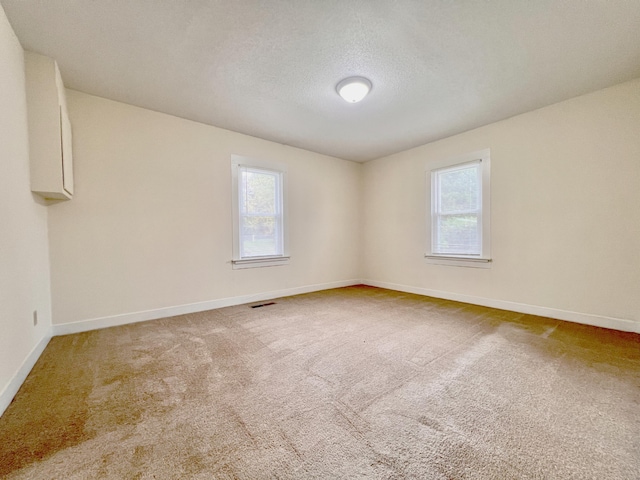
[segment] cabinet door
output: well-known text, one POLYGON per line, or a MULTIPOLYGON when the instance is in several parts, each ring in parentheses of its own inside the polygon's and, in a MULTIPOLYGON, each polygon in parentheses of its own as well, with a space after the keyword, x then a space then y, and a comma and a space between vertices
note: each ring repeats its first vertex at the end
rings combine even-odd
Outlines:
POLYGON ((62 163, 63 187, 70 195, 73 195, 74 186, 73 171, 72 140, 72 134, 70 121, 66 109, 61 106, 60 110, 62 163))

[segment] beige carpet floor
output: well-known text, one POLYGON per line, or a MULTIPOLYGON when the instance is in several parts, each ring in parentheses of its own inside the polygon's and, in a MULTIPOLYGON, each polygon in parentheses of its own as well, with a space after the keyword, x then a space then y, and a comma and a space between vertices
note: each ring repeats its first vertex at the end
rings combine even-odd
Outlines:
POLYGON ((640 336, 553 320, 368 287, 351 287, 274 300, 276 304, 253 309, 246 305, 67 336, 53 338, 15 399, 0 420, 0 477, 11 479, 162 479, 185 478, 214 479, 640 479, 640 336))

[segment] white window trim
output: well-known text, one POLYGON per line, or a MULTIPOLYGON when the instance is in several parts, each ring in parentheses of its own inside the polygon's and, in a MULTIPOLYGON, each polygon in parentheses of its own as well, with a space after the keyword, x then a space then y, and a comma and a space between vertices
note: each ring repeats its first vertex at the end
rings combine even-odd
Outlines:
POLYGON ((233 269, 242 269, 285 265, 289 263, 290 259, 289 251, 288 216, 288 208, 287 203, 288 193, 287 170, 285 165, 281 164, 238 155, 231 155, 232 183, 232 212, 233 230, 232 265, 233 269), (239 166, 251 167, 264 170, 269 170, 277 172, 282 175, 282 203, 283 225, 283 254, 275 256, 265 256, 246 258, 241 258, 240 253, 240 224, 239 220, 240 216, 239 195, 239 166))
POLYGON ((484 149, 457 157, 435 162, 430 162, 426 171, 426 198, 427 204, 426 235, 426 250, 425 259, 428 264, 478 268, 491 268, 491 226, 490 221, 491 217, 490 176, 490 149, 484 149), (472 162, 480 160, 482 180, 481 212, 482 238, 482 250, 481 255, 477 256, 442 254, 434 254, 432 248, 433 187, 433 171, 472 162))

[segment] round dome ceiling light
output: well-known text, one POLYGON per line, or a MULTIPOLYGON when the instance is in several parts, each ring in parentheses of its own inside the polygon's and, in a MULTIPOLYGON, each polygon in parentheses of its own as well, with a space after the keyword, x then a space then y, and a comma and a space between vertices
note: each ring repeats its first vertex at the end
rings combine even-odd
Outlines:
POLYGON ((356 103, 360 101, 368 94, 372 87, 371 81, 363 77, 350 77, 342 80, 337 84, 336 89, 339 95, 346 101, 350 103, 356 103))

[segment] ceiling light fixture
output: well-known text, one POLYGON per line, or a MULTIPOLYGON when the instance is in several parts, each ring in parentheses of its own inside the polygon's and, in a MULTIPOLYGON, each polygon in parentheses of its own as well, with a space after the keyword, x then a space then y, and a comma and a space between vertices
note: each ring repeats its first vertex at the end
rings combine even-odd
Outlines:
POLYGON ((336 89, 339 95, 346 101, 350 103, 355 103, 360 101, 368 94, 372 87, 371 81, 363 77, 350 77, 342 80, 337 84, 336 89))

